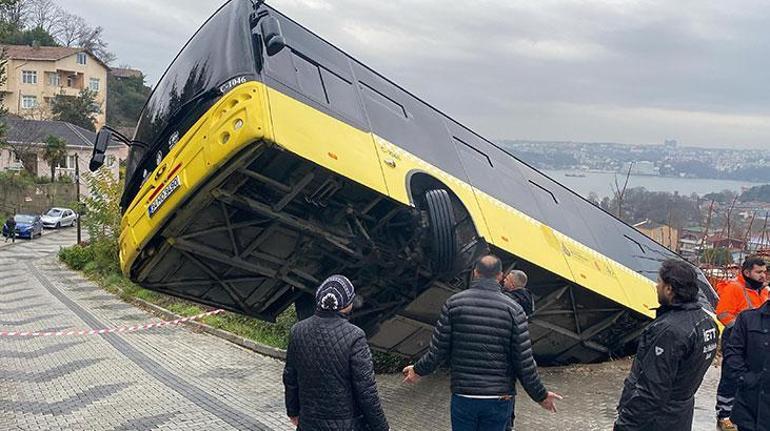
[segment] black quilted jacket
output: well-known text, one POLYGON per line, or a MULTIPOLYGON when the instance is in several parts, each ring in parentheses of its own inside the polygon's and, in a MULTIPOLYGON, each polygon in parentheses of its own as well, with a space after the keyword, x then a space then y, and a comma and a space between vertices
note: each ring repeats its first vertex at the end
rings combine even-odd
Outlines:
POLYGON ((415 372, 419 375, 428 375, 447 359, 451 368, 451 386, 453 394, 470 395, 515 395, 515 380, 519 380, 527 393, 534 401, 539 402, 546 398, 547 392, 540 379, 532 352, 526 316, 520 305, 500 291, 500 286, 493 280, 475 280, 470 288, 449 298, 443 308, 441 316, 435 327, 429 350, 415 365, 415 372))
POLYGON ((333 312, 321 312, 293 325, 283 377, 287 413, 289 417, 299 416, 299 430, 306 431, 387 431, 389 427, 381 406, 375 381, 371 355, 364 332, 341 315, 333 312))

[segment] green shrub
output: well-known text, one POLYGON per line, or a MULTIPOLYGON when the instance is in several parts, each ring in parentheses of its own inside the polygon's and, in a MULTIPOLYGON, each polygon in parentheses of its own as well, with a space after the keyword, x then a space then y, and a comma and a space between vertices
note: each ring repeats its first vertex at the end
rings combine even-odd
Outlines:
POLYGON ((75 270, 84 270, 88 263, 93 261, 94 258, 93 253, 93 249, 86 244, 81 244, 65 248, 61 248, 58 254, 59 259, 69 267, 75 270))

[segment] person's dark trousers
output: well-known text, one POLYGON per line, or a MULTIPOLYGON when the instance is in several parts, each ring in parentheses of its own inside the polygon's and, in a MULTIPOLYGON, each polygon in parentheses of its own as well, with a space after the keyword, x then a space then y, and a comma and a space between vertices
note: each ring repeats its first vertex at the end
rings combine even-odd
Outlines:
POLYGON ((513 427, 515 423, 515 402, 514 404, 514 408, 512 409, 512 413, 506 426, 506 431, 513 431, 513 427))
MULTIPOLYGON (((728 418, 732 410, 732 405, 737 389, 737 382, 734 376, 730 376, 723 362, 721 369, 720 379, 717 390, 716 404, 717 419, 728 418)), ((721 346, 723 350, 732 332, 732 326, 724 328, 721 339, 721 346)))
POLYGON ((490 399, 479 399, 463 397, 458 395, 453 395, 451 402, 451 413, 452 431, 504 431, 508 423, 511 419, 511 415, 513 410, 513 399, 508 400, 490 399))

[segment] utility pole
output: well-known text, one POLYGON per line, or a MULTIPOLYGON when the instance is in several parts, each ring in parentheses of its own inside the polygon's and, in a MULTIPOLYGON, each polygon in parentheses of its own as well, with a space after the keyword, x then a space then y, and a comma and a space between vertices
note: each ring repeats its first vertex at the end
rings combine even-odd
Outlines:
POLYGON ((80 179, 79 160, 78 153, 75 153, 75 180, 76 188, 77 210, 78 211, 77 218, 77 244, 79 245, 81 242, 81 215, 82 211, 80 199, 80 179))

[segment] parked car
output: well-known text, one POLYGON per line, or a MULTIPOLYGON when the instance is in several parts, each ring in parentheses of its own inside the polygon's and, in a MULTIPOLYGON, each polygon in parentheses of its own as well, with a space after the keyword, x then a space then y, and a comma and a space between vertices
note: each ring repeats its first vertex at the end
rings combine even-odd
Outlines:
POLYGON ((47 211, 41 218, 44 228, 57 228, 74 225, 78 216, 72 209, 54 207, 47 211))
MULTIPOLYGON (((42 236, 43 224, 41 220, 41 216, 33 214, 17 214, 13 217, 16 223, 16 236, 19 238, 27 238, 32 239, 36 236, 42 236)), ((9 234, 7 226, 3 224, 2 234, 7 237, 9 234)))

